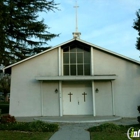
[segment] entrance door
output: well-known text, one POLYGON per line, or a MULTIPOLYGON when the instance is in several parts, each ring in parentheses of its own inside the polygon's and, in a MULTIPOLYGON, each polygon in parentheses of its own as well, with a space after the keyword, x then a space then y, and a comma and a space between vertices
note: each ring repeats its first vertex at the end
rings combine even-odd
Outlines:
POLYGON ((91 87, 90 83, 76 82, 67 82, 63 83, 63 114, 66 115, 91 115, 92 113, 92 100, 91 87))

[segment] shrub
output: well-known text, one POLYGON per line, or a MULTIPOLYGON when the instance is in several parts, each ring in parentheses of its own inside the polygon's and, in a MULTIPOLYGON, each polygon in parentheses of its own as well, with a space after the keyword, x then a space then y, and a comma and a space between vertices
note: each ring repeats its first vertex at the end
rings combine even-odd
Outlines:
POLYGON ((23 131, 38 132, 54 132, 58 131, 58 125, 56 124, 51 124, 45 123, 41 121, 37 121, 33 122, 18 122, 6 124, 1 124, 0 126, 0 130, 16 130, 23 131))
POLYGON ((0 103, 0 105, 1 113, 4 114, 9 113, 9 103, 0 103))
POLYGON ((16 122, 16 120, 14 116, 8 115, 3 115, 1 118, 1 123, 12 123, 16 122))
POLYGON ((58 130, 58 125, 56 124, 51 124, 45 123, 41 121, 37 121, 29 123, 29 127, 28 127, 30 132, 31 131, 34 132, 32 131, 45 132, 54 132, 58 130))
POLYGON ((138 106, 137 109, 139 112, 140 114, 140 106, 138 106))
POLYGON ((113 132, 111 133, 119 131, 121 127, 112 123, 105 123, 103 124, 102 125, 89 128, 88 131, 93 132, 104 132, 102 131, 107 132, 113 132))
POLYGON ((140 124, 140 116, 139 117, 138 115, 137 120, 140 124))
MULTIPOLYGON (((137 120, 140 124, 140 116, 139 117, 138 115, 137 120)), ((138 106, 137 109, 139 112, 140 114, 140 106, 138 106)))

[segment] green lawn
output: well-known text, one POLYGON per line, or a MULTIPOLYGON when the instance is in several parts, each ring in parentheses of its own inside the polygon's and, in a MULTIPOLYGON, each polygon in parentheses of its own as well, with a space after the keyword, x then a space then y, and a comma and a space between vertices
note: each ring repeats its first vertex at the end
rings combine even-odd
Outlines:
MULTIPOLYGON (((0 140, 49 140, 52 135, 58 130, 58 125, 52 124, 47 124, 42 122, 36 121, 37 122, 25 123, 20 123, 0 124, 0 129, 1 127, 0 134, 0 140), (16 131, 11 127, 15 127, 16 129, 17 130, 22 130, 22 129, 25 131, 16 131), (38 131, 39 128, 40 132, 28 132, 31 131, 38 131), (6 131, 8 130, 12 130, 14 131, 6 131), (1 126, 6 125, 3 127, 1 126), (7 130, 5 130, 6 128, 7 130), (43 132, 44 131, 46 132, 43 132)), ((0 102, 0 108, 2 111, 2 115, 10 113, 9 112, 9 103, 7 102, 0 102)))
POLYGON ((90 136, 91 134, 91 140, 128 140, 127 135, 125 133, 117 132, 113 133, 105 132, 91 132, 90 136))
MULTIPOLYGON (((139 124, 137 125, 124 126, 120 125, 121 126, 110 123, 106 123, 104 124, 103 124, 99 126, 89 128, 88 131, 90 131, 90 134, 91 140, 128 140, 127 133, 128 129, 131 127, 133 127, 135 131, 138 131, 140 129, 140 125, 139 124)), ((132 140, 140 140, 140 136, 139 138, 132 138, 132 140)))
MULTIPOLYGON (((91 139, 92 140, 128 140, 127 135, 126 133, 118 132, 113 133, 105 132, 92 132, 90 133, 91 139)), ((132 138, 132 140, 140 140, 140 138, 132 138)))
POLYGON ((49 138, 54 134, 51 132, 24 132, 10 131, 0 131, 0 140, 49 140, 49 138))

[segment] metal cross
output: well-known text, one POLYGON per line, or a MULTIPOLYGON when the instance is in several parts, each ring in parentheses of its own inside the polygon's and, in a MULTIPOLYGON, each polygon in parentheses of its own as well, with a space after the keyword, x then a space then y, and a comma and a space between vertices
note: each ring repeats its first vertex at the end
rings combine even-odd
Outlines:
POLYGON ((82 95, 84 95, 84 103, 85 101, 85 95, 86 95, 88 94, 84 92, 82 95))
POLYGON ((70 92, 68 95, 70 96, 70 103, 71 101, 71 95, 74 95, 70 92))
POLYGON ((76 32, 78 32, 78 15, 77 12, 78 14, 77 10, 79 6, 77 4, 77 0, 76 1, 76 5, 74 6, 76 14, 76 32))

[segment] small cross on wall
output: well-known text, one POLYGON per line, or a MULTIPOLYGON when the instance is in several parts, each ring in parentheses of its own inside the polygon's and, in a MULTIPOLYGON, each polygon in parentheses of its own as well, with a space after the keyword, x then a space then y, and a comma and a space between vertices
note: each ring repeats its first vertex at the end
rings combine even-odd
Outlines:
POLYGON ((84 103, 85 101, 85 96, 88 94, 84 92, 82 95, 84 96, 84 103))
POLYGON ((74 95, 70 92, 68 95, 70 96, 70 103, 71 101, 71 95, 74 95))

